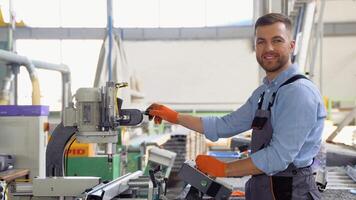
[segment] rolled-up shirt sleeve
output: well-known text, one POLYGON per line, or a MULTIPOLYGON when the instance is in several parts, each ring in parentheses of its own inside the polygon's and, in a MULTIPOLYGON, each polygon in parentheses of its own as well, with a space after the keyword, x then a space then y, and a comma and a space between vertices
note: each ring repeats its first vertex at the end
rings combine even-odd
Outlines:
POLYGON ((225 138, 230 137, 242 132, 250 129, 252 121, 254 114, 254 110, 252 101, 252 97, 250 97, 247 102, 235 111, 226 115, 222 117, 202 117, 204 135, 211 141, 216 141, 220 138, 225 138))
POLYGON ((280 89, 277 95, 274 107, 272 107, 272 121, 273 133, 272 138, 268 146, 252 154, 251 158, 256 167, 268 175, 273 175, 287 168, 290 163, 292 163, 300 151, 312 129, 317 124, 318 116, 317 117, 319 100, 311 90, 304 85, 300 84, 293 84, 293 85, 280 89))

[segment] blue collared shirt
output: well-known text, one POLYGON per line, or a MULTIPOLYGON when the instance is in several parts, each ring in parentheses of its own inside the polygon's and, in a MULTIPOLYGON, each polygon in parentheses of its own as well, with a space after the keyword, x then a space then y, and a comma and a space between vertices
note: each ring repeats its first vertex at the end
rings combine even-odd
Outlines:
MULTIPOLYGON (((316 86, 310 81, 306 79, 300 79, 292 83, 282 87, 278 90, 273 107, 271 109, 271 122, 273 129, 273 133, 272 138, 268 146, 252 154, 251 158, 256 167, 268 175, 272 175, 284 170, 292 163, 297 167, 304 167, 310 165, 313 159, 319 151, 326 112, 320 93, 316 86)), ((204 133, 207 138, 212 141, 233 136, 250 129, 257 108, 260 95, 265 92, 262 109, 266 110, 270 101, 272 94, 287 80, 298 73, 298 66, 293 64, 271 81, 264 77, 262 85, 255 90, 245 104, 233 112, 222 117, 202 117, 203 127, 204 133)))

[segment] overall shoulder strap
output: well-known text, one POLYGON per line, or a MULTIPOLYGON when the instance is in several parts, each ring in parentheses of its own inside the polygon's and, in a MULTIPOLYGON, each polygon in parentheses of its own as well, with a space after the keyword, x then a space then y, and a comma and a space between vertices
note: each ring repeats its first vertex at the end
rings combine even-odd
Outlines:
POLYGON ((294 82, 299 79, 305 79, 310 80, 307 77, 301 74, 298 74, 294 75, 294 76, 290 78, 281 85, 279 87, 277 90, 277 91, 272 94, 272 98, 270 102, 269 103, 268 110, 271 110, 272 105, 273 106, 275 99, 277 93, 280 88, 284 86, 294 82))
POLYGON ((276 92, 278 91, 278 89, 284 86, 294 82, 299 79, 305 79, 309 80, 307 77, 301 74, 297 74, 290 78, 286 81, 278 88, 276 92))

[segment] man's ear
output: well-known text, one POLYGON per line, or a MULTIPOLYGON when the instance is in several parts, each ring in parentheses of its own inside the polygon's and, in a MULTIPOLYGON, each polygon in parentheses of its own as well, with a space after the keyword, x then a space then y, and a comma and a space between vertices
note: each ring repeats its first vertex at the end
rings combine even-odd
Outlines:
POLYGON ((290 41, 290 48, 291 52, 293 52, 295 48, 296 43, 295 40, 291 40, 293 41, 290 41))

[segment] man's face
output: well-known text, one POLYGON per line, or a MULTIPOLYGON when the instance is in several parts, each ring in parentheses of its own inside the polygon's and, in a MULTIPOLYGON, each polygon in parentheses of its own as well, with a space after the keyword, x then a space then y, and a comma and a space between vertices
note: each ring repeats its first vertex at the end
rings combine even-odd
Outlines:
POLYGON ((284 24, 280 22, 269 25, 261 26, 257 27, 256 32, 255 40, 256 52, 256 58, 258 62, 266 72, 268 74, 277 74, 287 68, 291 63, 290 59, 290 55, 293 51, 295 44, 296 43, 292 40, 290 31, 286 28, 284 24))

